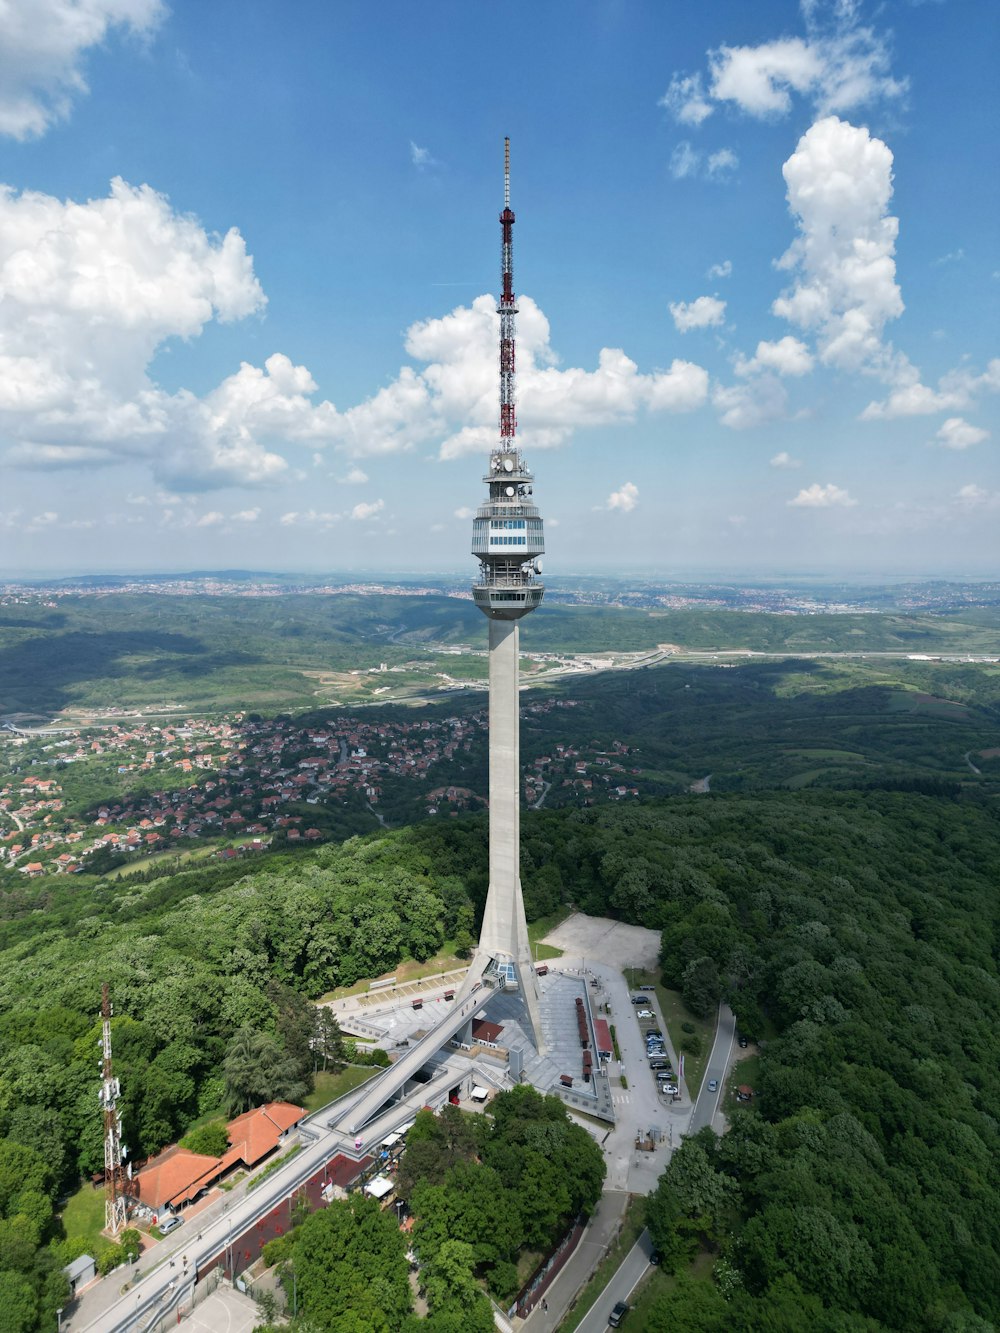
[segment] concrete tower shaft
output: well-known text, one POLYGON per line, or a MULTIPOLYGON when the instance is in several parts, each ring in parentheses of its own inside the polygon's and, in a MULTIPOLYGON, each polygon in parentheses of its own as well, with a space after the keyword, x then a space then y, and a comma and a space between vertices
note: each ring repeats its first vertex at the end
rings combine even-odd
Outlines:
POLYGON ((498 312, 500 316, 500 440, 492 450, 485 480, 489 492, 473 521, 472 553, 479 561, 479 574, 472 588, 475 603, 489 619, 490 881, 478 949, 469 973, 468 988, 479 982, 506 988, 517 985, 525 1001, 537 1048, 543 1050, 538 983, 530 952, 519 872, 520 766, 519 747, 519 620, 538 606, 545 592, 539 577, 544 546, 543 521, 533 499, 533 478, 517 446, 514 386, 516 305, 513 292, 512 247, 513 213, 510 208, 509 139, 505 141, 504 209, 500 216, 502 232, 502 291, 498 312))

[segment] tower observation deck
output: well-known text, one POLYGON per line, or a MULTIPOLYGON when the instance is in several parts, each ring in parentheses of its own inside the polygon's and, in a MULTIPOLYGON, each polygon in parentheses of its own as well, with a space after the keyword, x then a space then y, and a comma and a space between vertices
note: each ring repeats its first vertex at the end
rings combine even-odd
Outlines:
POLYGON ((517 987, 523 996, 539 1053, 543 1048, 538 984, 530 953, 519 872, 520 768, 519 753, 519 620, 539 606, 545 589, 539 578, 544 547, 543 521, 533 499, 533 478, 516 443, 515 379, 515 317, 517 310, 513 288, 512 231, 515 217, 510 204, 509 140, 505 140, 504 209, 500 216, 502 232, 502 286, 498 312, 500 316, 500 439, 491 452, 485 480, 489 493, 473 519, 472 554, 479 560, 479 572, 472 588, 475 603, 489 619, 489 713, 490 881, 478 948, 466 982, 467 991, 479 983, 502 988, 517 987))

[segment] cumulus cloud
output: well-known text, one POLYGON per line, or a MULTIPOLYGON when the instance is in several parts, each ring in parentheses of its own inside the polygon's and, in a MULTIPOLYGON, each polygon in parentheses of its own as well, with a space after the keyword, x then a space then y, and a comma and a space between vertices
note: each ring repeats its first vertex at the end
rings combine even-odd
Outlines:
MULTIPOLYGON (((201 397, 185 389, 168 394, 148 374, 156 353, 169 338, 196 338, 208 322, 238 320, 265 309, 266 300, 238 230, 214 237, 152 189, 115 180, 107 197, 82 203, 0 189, 0 440, 9 466, 51 469, 142 462, 173 492, 270 483, 289 472, 282 448, 295 444, 315 451, 331 445, 357 457, 404 452, 434 442, 444 459, 488 448, 495 438, 499 320, 493 297, 484 295, 440 318, 419 321, 407 331, 405 348, 412 361, 373 396, 342 411, 322 400, 309 370, 277 352, 258 365, 247 362, 201 397)), ((639 411, 687 412, 706 402, 709 377, 704 369, 684 360, 645 374, 619 349, 602 349, 596 369, 561 368, 551 347, 548 320, 531 298, 521 297, 518 329, 520 422, 526 447, 552 447, 564 443, 575 428, 630 419, 639 411)), ((365 473, 355 466, 345 480, 360 485, 365 473)))
MULTIPOLYGON (((530 297, 519 297, 518 350, 518 412, 520 436, 525 447, 546 448, 564 444, 574 429, 632 419, 638 411, 681 412, 693 410, 706 402, 709 375, 701 366, 675 359, 668 369, 643 374, 621 349, 602 348, 595 371, 558 366, 550 345, 548 320, 530 297)), ((380 419, 380 437, 398 447, 410 447, 434 438, 443 439, 438 455, 445 460, 488 450, 496 439, 496 349, 500 330, 493 297, 483 296, 441 318, 421 322, 409 329, 405 346, 412 357, 427 362, 420 372, 407 369, 382 393, 391 396, 402 380, 408 394, 380 419)), ((343 415, 355 422, 378 401, 377 397, 343 415)))
POLYGON ((68 116, 74 97, 88 91, 82 68, 85 52, 102 43, 112 30, 121 29, 141 38, 150 36, 167 12, 160 0, 6 0, 0 7, 0 133, 22 141, 42 135, 54 123, 68 116))
POLYGON ((359 521, 365 521, 372 518, 384 509, 384 502, 381 498, 373 502, 360 502, 353 507, 350 516, 352 520, 359 521))
POLYGON ((369 479, 368 475, 359 467, 353 466, 344 477, 340 478, 342 483, 351 485, 366 484, 369 479))
POLYGON ((895 377, 896 386, 885 400, 870 402, 861 414, 862 420, 877 420, 931 414, 941 411, 966 409, 979 394, 1000 391, 1000 358, 990 360, 985 371, 978 375, 965 367, 949 372, 939 379, 937 390, 921 383, 917 370, 907 362, 901 365, 895 377))
POLYGON ((198 527, 205 527, 216 526, 224 522, 225 518, 224 514, 218 511, 209 511, 202 515, 196 519, 194 525, 198 527))
POLYGON ((903 97, 908 85, 891 75, 888 40, 859 22, 857 0, 802 0, 806 35, 783 37, 753 46, 722 46, 708 53, 709 78, 707 91, 701 74, 675 74, 661 102, 682 125, 699 126, 711 115, 716 104, 726 103, 755 118, 776 118, 791 111, 793 95, 808 99, 817 113, 846 112, 861 106, 903 97))
POLYGON ((773 303, 773 313, 815 333, 821 361, 841 369, 893 373, 893 357, 881 341, 884 323, 901 315, 904 307, 895 278, 894 252, 899 222, 887 212, 891 191, 892 153, 882 141, 836 117, 828 117, 810 126, 783 168, 790 208, 797 221, 799 235, 777 263, 793 275, 794 285, 773 303))
POLYGON ((719 413, 721 424, 735 430, 752 429, 780 419, 787 413, 788 397, 783 385, 773 374, 763 374, 745 383, 726 387, 718 386, 713 395, 713 404, 719 413))
POLYGON ((780 375, 798 377, 809 373, 813 367, 813 358, 806 345, 789 335, 775 342, 762 341, 758 343, 754 357, 749 359, 739 358, 736 365, 736 373, 742 376, 747 376, 763 370, 772 370, 780 375))
POLYGON ((463 521, 473 518, 476 511, 472 508, 467 506, 462 506, 453 511, 456 518, 463 521))
POLYGON ((238 522, 243 522, 247 523, 256 522, 260 515, 261 511, 260 507, 254 507, 249 509, 238 511, 231 515, 231 519, 238 522))
POLYGON ((683 179, 697 175, 701 160, 701 154, 694 150, 690 142, 685 140, 677 144, 671 155, 670 164, 670 172, 674 179, 683 179))
POLYGON ((725 278, 731 275, 732 271, 732 262, 728 259, 718 264, 711 266, 707 273, 708 278, 725 278))
POLYGON ((975 426, 967 422, 962 417, 953 417, 945 420, 937 432, 937 440, 946 448, 954 450, 963 450, 980 443, 989 438, 990 431, 975 426))
POLYGON ((808 508, 835 507, 853 507, 858 503, 847 491, 833 484, 822 485, 816 483, 801 490, 794 498, 786 502, 789 506, 808 508))
POLYGON ((666 92, 658 104, 667 108, 680 123, 695 126, 699 125, 713 112, 713 107, 705 95, 702 77, 699 73, 686 76, 674 75, 666 92))
POLYGON ((606 504, 608 510, 616 510, 626 513, 631 512, 637 506, 639 493, 637 486, 630 482, 626 482, 619 490, 611 493, 608 497, 606 504))
POLYGON ((286 358, 271 358, 266 372, 247 367, 203 400, 184 390, 169 395, 148 378, 147 368, 160 344, 171 337, 195 338, 210 320, 232 321, 263 309, 265 300, 241 235, 233 228, 223 237, 209 236, 195 219, 175 213, 162 194, 115 179, 107 197, 80 204, 37 193, 0 188, 0 437, 9 441, 8 463, 45 469, 147 459, 157 477, 183 489, 266 480, 284 470, 284 460, 263 445, 253 430, 283 426, 281 399, 305 397, 308 373, 291 367, 286 358))
POLYGON ((726 302, 711 296, 702 296, 689 303, 684 302, 670 303, 669 307, 676 329, 682 333, 695 329, 721 325, 725 317, 726 302))
POLYGON ((723 148, 709 155, 706 164, 706 173, 711 180, 724 180, 739 166, 739 159, 736 153, 730 148, 723 148))
POLYGON ((769 460, 769 465, 774 468, 781 469, 786 469, 797 468, 801 466, 801 460, 795 459, 786 451, 781 451, 769 460))

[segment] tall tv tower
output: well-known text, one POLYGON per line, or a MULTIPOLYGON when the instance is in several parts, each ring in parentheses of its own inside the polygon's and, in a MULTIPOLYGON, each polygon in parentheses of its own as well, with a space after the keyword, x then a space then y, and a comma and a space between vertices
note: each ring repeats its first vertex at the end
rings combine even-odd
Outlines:
POLYGON ((519 873, 519 620, 539 606, 545 589, 539 579, 544 548, 543 522, 532 498, 533 478, 522 457, 516 438, 515 383, 515 318, 517 309, 513 287, 512 234, 515 216, 510 207, 510 138, 505 139, 504 176, 504 208, 500 216, 502 235, 502 282, 500 302, 500 438, 489 454, 488 497, 479 507, 473 522, 472 551, 481 566, 472 590, 475 603, 489 619, 489 797, 490 801, 489 888, 477 954, 468 976, 503 987, 517 983, 525 1000, 539 1051, 543 1046, 538 985, 530 954, 519 873))

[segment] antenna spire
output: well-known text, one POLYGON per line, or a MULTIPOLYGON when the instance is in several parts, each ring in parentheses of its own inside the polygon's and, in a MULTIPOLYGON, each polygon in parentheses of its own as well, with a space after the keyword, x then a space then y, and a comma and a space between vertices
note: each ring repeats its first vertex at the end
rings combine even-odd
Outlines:
POLYGON ((513 447, 516 433, 515 398, 515 317, 517 309, 513 288, 512 259, 512 232, 515 216, 509 205, 510 193, 509 171, 510 165, 510 141, 508 136, 505 140, 504 159, 504 209, 500 216, 502 231, 502 289, 498 312, 500 316, 500 434, 502 447, 513 447))

